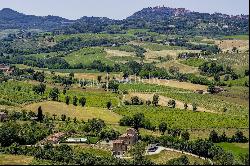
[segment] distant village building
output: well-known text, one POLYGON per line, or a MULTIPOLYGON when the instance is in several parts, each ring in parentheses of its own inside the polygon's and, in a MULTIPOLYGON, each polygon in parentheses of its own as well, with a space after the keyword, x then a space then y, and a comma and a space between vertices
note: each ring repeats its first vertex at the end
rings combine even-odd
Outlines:
POLYGON ((1 71, 6 74, 11 74, 13 72, 14 68, 13 68, 8 65, 4 64, 0 64, 0 71, 1 71))
POLYGON ((125 133, 120 136, 119 136, 117 140, 113 141, 113 145, 112 152, 113 150, 113 155, 125 155, 123 154, 127 151, 128 147, 129 146, 134 145, 138 140, 138 132, 134 129, 133 128, 129 128, 126 133, 125 133))
POLYGON ((216 86, 214 88, 214 92, 217 93, 223 92, 224 90, 224 88, 216 86))
POLYGON ((4 112, 0 112, 0 122, 6 121, 7 119, 7 114, 4 112))
POLYGON ((50 143, 55 144, 59 144, 60 139, 64 137, 66 134, 63 132, 57 132, 59 133, 54 133, 54 134, 49 136, 40 142, 40 144, 50 143))

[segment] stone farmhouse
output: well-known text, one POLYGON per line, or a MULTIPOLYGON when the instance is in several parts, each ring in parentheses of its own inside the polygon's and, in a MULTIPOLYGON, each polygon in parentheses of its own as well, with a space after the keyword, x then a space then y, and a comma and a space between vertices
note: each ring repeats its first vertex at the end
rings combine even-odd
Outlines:
POLYGON ((120 155, 124 155, 124 153, 128 150, 128 146, 131 146, 135 144, 138 140, 138 133, 135 129, 131 128, 129 128, 126 133, 125 133, 118 137, 118 139, 113 141, 113 145, 112 152, 113 150, 113 155, 120 156, 120 155))

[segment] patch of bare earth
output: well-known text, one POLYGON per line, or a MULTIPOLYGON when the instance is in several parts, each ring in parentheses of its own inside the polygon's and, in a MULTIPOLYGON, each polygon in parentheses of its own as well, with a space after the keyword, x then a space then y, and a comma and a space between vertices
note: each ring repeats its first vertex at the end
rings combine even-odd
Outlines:
POLYGON ((161 67, 167 69, 168 69, 172 66, 178 67, 180 72, 183 73, 199 73, 198 68, 194 67, 179 63, 180 62, 174 61, 166 61, 168 62, 163 62, 156 65, 157 67, 161 67))
POLYGON ((174 80, 157 79, 153 78, 155 79, 145 79, 141 80, 145 83, 152 84, 154 84, 166 86, 177 88, 179 88, 189 90, 195 91, 196 90, 202 90, 206 91, 207 90, 207 86, 203 85, 195 84, 187 82, 182 82, 174 80))
POLYGON ((107 57, 127 57, 136 56, 131 52, 130 52, 115 50, 105 49, 105 50, 107 53, 107 57))
POLYGON ((249 40, 216 40, 215 43, 223 52, 228 52, 226 51, 232 52, 233 47, 235 47, 241 52, 246 52, 244 51, 249 50, 249 40))

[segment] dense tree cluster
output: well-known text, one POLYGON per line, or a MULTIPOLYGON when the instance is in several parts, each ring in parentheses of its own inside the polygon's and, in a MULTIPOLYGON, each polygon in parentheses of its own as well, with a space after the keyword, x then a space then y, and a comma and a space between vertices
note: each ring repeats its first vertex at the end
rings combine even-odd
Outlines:
POLYGON ((236 131, 236 132, 232 137, 228 137, 225 133, 225 132, 221 135, 220 135, 214 130, 213 130, 210 132, 209 139, 210 140, 215 143, 224 142, 231 142, 244 143, 248 142, 248 138, 245 136, 244 136, 243 132, 239 131, 240 130, 236 131))
POLYGON ((144 114, 140 113, 136 113, 138 114, 133 115, 133 117, 125 116, 124 117, 120 119, 119 124, 122 126, 131 126, 138 130, 139 128, 143 128, 153 130, 155 130, 156 126, 153 126, 149 120, 145 118, 144 114))
POLYGON ((41 140, 47 136, 52 133, 52 128, 43 124, 39 124, 34 122, 29 124, 30 123, 19 124, 15 122, 4 122, 0 129, 0 142, 1 146, 9 146, 13 143, 17 143, 21 145, 26 145, 35 144, 36 142, 41 140))

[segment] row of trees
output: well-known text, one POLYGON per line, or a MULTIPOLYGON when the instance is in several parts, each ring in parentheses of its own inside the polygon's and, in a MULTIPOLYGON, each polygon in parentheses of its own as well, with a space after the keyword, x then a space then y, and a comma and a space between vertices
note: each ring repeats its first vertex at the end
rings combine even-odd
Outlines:
MULTIPOLYGON (((132 98, 131 96, 131 101, 129 101, 125 100, 124 103, 126 105, 142 105, 144 104, 143 100, 142 100, 137 96, 133 96, 132 98)), ((153 105, 154 106, 159 106, 159 95, 155 94, 154 95, 152 101, 150 100, 146 100, 145 103, 147 106, 153 105)), ((167 106, 170 108, 176 108, 176 101, 172 99, 167 102, 167 106)), ((193 111, 196 111, 197 109, 197 104, 195 103, 192 104, 193 111)), ((184 103, 184 109, 187 110, 188 108, 188 104, 186 103, 184 103)))
MULTIPOLYGON (((75 106, 77 106, 78 101, 80 103, 79 104, 83 107, 85 106, 86 102, 86 98, 84 97, 80 97, 79 100, 78 100, 77 96, 74 96, 72 100, 72 104, 75 106)), ((68 96, 66 96, 65 98, 65 102, 68 106, 70 102, 70 97, 68 96)))
POLYGON ((227 136, 225 132, 224 131, 222 135, 220 135, 214 130, 212 130, 209 135, 209 140, 210 140, 215 143, 224 142, 231 142, 244 143, 248 142, 248 138, 244 136, 243 132, 238 130, 236 132, 231 138, 227 136))

